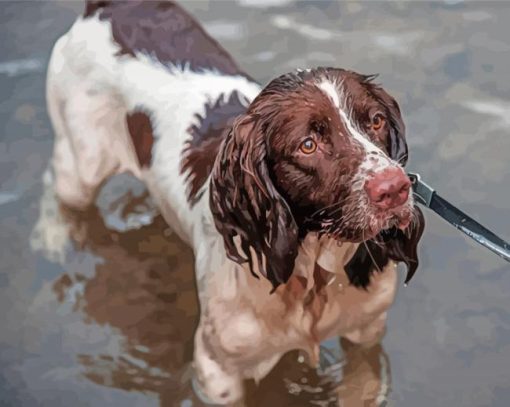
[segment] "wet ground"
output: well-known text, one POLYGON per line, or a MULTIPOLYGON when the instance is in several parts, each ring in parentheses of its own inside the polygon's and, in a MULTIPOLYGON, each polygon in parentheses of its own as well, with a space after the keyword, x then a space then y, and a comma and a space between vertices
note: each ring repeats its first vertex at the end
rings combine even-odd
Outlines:
MULTIPOLYGON (((4 2, 0 3, 0 333, 0 406, 200 406, 191 388, 189 363, 197 314, 191 252, 172 233, 150 205, 141 186, 126 176, 116 178, 102 191, 97 207, 79 215, 59 208, 42 178, 52 149, 52 135, 44 104, 45 68, 53 42, 68 28, 83 6, 75 2, 4 2)), ((278 74, 299 67, 327 65, 354 69, 366 73, 380 73, 380 80, 399 100, 407 125, 411 156, 410 166, 447 197, 507 239, 510 235, 510 82, 507 75, 510 64, 510 3, 504 2, 371 2, 361 3, 264 1, 244 0, 236 4, 218 0, 210 4, 193 1, 186 5, 247 71, 263 83, 278 74)), ((443 406, 508 406, 510 402, 510 266, 465 238, 432 213, 426 213, 427 227, 421 250, 422 267, 408 288, 402 286, 390 314, 388 332, 381 347, 365 353, 353 348, 340 351, 336 340, 324 344, 320 371, 308 369, 298 354, 289 354, 258 387, 248 382, 247 406, 275 406, 340 405, 443 406)))

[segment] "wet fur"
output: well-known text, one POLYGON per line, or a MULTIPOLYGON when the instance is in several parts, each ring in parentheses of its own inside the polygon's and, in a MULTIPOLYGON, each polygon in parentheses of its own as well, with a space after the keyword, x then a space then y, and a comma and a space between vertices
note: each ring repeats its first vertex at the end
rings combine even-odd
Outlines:
POLYGON ((415 220, 405 232, 393 231, 393 224, 359 212, 365 203, 362 182, 372 170, 405 164, 407 153, 403 123, 397 103, 368 77, 332 67, 290 73, 277 78, 263 89, 238 68, 231 57, 191 16, 172 2, 128 2, 89 1, 85 13, 55 45, 48 68, 47 91, 48 110, 56 134, 52 161, 56 194, 66 205, 82 209, 92 204, 102 184, 113 174, 128 171, 143 181, 170 226, 193 249, 201 315, 195 336, 194 365, 199 388, 210 402, 231 404, 242 397, 244 378, 262 379, 288 350, 303 349, 317 362, 320 341, 337 335, 366 346, 377 342, 383 336, 387 311, 394 298, 397 280, 395 261, 408 262, 410 279, 417 265, 417 246, 424 220, 415 209, 415 220), (324 137, 324 156, 309 160, 294 154, 305 134, 324 137), (388 121, 384 130, 374 134, 363 126, 371 109, 381 109, 388 121), (364 243, 362 229, 370 219, 378 227, 386 223, 390 230, 364 243), (180 47, 189 39, 194 47, 180 47))

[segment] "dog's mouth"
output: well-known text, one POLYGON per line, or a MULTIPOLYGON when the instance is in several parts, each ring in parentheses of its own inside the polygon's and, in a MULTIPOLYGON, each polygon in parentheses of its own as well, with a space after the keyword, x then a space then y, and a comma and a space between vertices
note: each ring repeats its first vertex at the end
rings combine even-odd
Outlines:
POLYGON ((394 227, 403 230, 405 230, 411 223, 413 214, 412 203, 408 202, 400 207, 389 211, 381 211, 379 212, 375 211, 369 215, 370 219, 367 230, 377 235, 381 230, 389 229, 394 227))
POLYGON ((377 237, 382 231, 396 228, 403 231, 407 230, 412 223, 415 215, 414 214, 412 198, 402 206, 391 210, 382 211, 359 204, 355 207, 349 205, 345 207, 340 216, 333 218, 326 218, 321 220, 319 233, 330 237, 340 241, 346 241, 354 243, 358 243, 372 239, 377 237))

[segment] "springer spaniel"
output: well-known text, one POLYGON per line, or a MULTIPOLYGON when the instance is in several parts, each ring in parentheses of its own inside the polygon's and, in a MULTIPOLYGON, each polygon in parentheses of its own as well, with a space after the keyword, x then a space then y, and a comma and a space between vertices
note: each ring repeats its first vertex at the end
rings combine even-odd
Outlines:
POLYGON ((199 389, 208 400, 222 405, 242 398, 242 381, 246 378, 262 379, 285 352, 294 349, 307 350, 311 363, 317 363, 320 341, 336 335, 365 346, 379 342, 384 332, 387 310, 394 299, 397 280, 396 262, 404 261, 408 267, 407 282, 417 269, 417 244, 423 232, 423 214, 415 207, 404 168, 408 155, 402 118, 397 102, 373 81, 374 77, 336 68, 309 69, 281 75, 263 88, 239 68, 228 53, 204 31, 193 18, 174 2, 132 2, 88 1, 85 12, 54 46, 47 77, 47 102, 56 137, 52 162, 57 197, 66 205, 80 209, 92 204, 101 185, 112 174, 128 171, 143 180, 168 223, 194 249, 201 315, 195 338, 194 365, 199 389))

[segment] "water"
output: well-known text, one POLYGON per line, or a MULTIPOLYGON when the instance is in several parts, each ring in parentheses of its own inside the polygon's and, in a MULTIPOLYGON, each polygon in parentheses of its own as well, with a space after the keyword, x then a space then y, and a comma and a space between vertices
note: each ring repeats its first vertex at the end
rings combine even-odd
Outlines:
MULTIPOLYGON (((97 207, 79 215, 59 208, 44 184, 42 176, 51 153, 52 135, 44 104, 45 68, 53 42, 66 31, 83 6, 78 2, 2 2, 0 9, 0 123, 0 357, 0 406, 79 406, 102 405, 143 406, 201 406, 191 387, 190 361, 198 310, 190 250, 174 236, 145 196, 143 186, 125 176, 115 179, 102 191, 97 207)), ((510 3, 500 2, 348 2, 319 2, 265 1, 262 8, 258 2, 244 0, 238 3, 220 1, 212 3, 188 2, 187 6, 249 73, 264 83, 278 74, 299 67, 327 65, 380 74, 379 80, 399 100, 406 122, 411 154, 409 169, 420 173, 439 193, 504 238, 510 238, 510 135, 510 84, 508 80, 510 3)), ((426 212, 427 226, 421 249, 421 267, 409 286, 400 289, 390 313, 388 331, 382 346, 366 351, 351 347, 342 352, 336 339, 323 343, 320 371, 309 369, 300 353, 289 353, 259 386, 248 382, 246 406, 310 406, 342 405, 438 406, 507 406, 510 398, 510 266, 468 239, 430 212, 426 212)))

